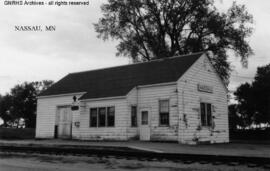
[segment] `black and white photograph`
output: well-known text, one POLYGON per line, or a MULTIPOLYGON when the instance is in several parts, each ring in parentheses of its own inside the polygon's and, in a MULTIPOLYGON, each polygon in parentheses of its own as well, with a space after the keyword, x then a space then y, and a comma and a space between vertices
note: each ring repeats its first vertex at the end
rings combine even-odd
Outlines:
POLYGON ((270 0, 85 0, 0 0, 0 171, 161 171, 263 171, 270 170, 270 7, 270 0))

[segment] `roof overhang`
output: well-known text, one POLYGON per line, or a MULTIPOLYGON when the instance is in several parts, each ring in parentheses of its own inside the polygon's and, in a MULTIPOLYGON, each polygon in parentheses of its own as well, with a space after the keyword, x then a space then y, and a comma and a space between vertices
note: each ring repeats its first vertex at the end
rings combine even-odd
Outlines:
POLYGON ((61 94, 52 95, 44 96, 37 96, 37 99, 52 98, 58 97, 69 96, 82 95, 86 93, 87 92, 77 92, 73 93, 61 94))
POLYGON ((138 89, 143 88, 155 87, 164 86, 176 85, 178 83, 176 82, 167 82, 163 83, 153 84, 145 85, 141 85, 137 86, 138 89))
POLYGON ((108 97, 98 98, 84 99, 79 100, 79 101, 84 102, 98 101, 109 100, 121 99, 125 99, 127 97, 125 96, 115 96, 113 97, 108 97))

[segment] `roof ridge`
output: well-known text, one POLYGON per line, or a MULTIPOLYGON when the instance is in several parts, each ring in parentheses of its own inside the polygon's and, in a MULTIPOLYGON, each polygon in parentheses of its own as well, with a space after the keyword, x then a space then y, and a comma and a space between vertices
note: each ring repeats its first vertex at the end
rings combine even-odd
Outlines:
POLYGON ((162 61, 168 59, 179 58, 189 56, 201 54, 206 53, 203 51, 199 51, 201 52, 189 53, 191 54, 177 55, 169 57, 156 59, 150 61, 148 62, 157 61, 162 61))
POLYGON ((155 59, 150 61, 142 62, 135 63, 122 65, 116 66, 107 67, 94 69, 91 70, 81 71, 69 73, 68 75, 73 74, 77 74, 90 72, 94 71, 105 70, 109 69, 122 67, 136 65, 150 63, 162 61, 170 59, 179 58, 185 57, 188 56, 196 55, 206 53, 203 51, 199 51, 201 52, 189 53, 191 54, 178 55, 170 57, 155 59))

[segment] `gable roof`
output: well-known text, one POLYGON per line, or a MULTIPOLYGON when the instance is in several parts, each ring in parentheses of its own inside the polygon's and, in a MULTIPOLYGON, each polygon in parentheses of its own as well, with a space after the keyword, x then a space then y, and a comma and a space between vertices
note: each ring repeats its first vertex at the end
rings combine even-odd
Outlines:
POLYGON ((84 99, 101 98, 108 97, 123 96, 127 94, 130 90, 137 86, 142 85, 147 85, 177 81, 190 67, 197 59, 201 57, 203 53, 197 53, 175 57, 168 58, 141 63, 109 68, 95 70, 82 72, 74 73, 69 74, 54 84, 49 88, 40 94, 39 96, 45 96, 65 94, 81 92, 87 92, 79 99, 84 99))

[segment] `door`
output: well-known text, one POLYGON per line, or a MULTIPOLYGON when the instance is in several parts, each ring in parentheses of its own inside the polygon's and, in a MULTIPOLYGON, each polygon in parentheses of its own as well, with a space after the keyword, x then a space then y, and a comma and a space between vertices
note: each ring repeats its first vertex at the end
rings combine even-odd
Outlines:
POLYGON ((140 111, 140 138, 141 141, 150 141, 150 110, 146 109, 144 109, 140 111))
POLYGON ((58 126, 58 137, 61 138, 66 139, 71 138, 71 134, 72 118, 71 111, 70 107, 62 107, 58 108, 59 119, 58 126))

